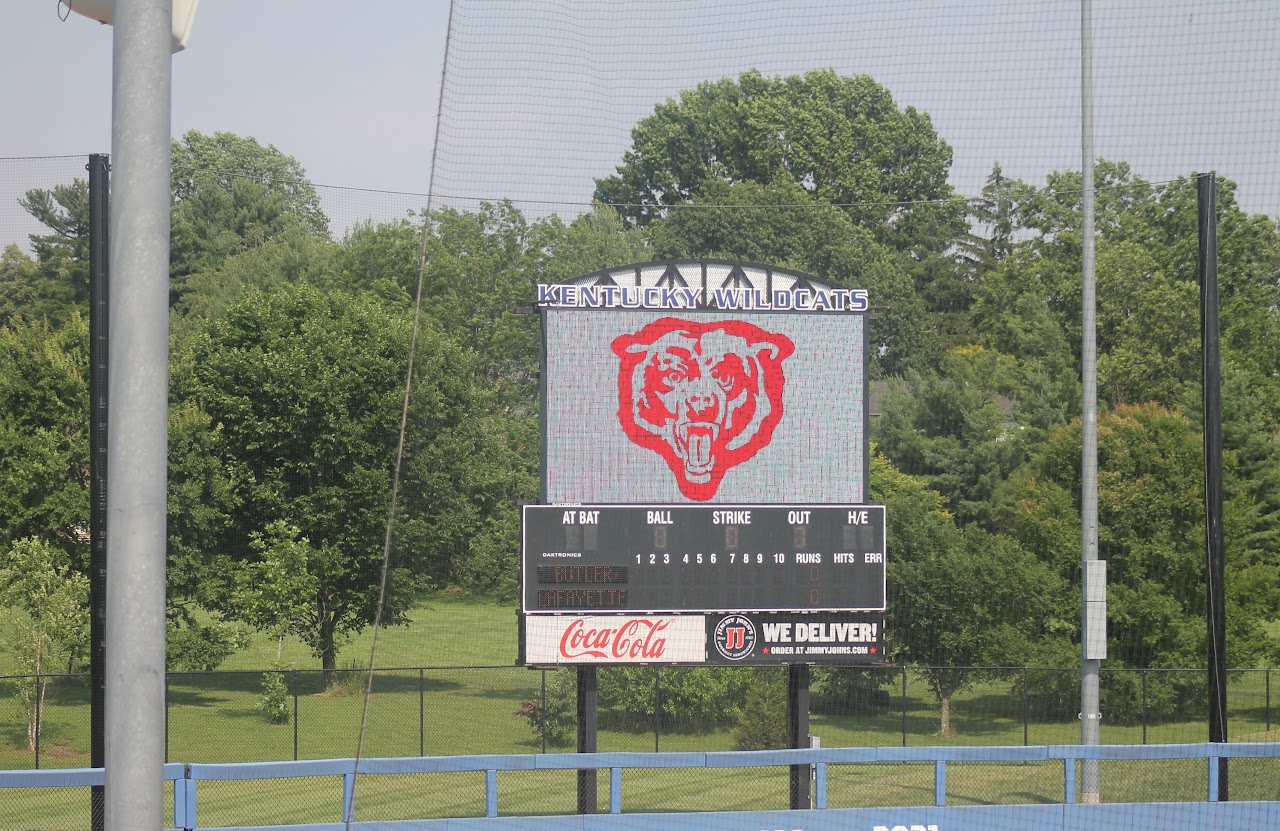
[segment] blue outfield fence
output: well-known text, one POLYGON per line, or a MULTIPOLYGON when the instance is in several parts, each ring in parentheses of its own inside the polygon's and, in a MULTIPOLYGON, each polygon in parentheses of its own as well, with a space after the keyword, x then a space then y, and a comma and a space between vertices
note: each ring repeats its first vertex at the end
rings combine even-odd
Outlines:
MULTIPOLYGON (((173 827, 190 831, 330 831, 347 827, 376 831, 454 831, 509 828, 524 831, 645 831, 669 828, 696 831, 746 831, 751 828, 829 831, 864 828, 870 831, 1002 831, 1099 828, 1139 829, 1280 828, 1280 800, 1218 802, 1224 759, 1280 759, 1280 743, 1209 744, 1171 745, 861 748, 665 753, 573 753, 361 759, 347 759, 253 763, 165 765, 164 778, 173 785, 173 827), (627 789, 624 772, 640 769, 789 768, 798 765, 812 767, 814 809, 798 811, 708 811, 624 814, 627 789), (333 778, 333 821, 288 825, 219 826, 199 825, 201 783, 293 779, 303 777, 333 778), (425 776, 466 772, 483 774, 485 817, 358 821, 359 795, 356 778, 396 775, 425 776), (1199 794, 1169 793, 1170 797, 1197 801, 1091 804, 1077 803, 1077 764, 1086 760, 1106 762, 1161 760, 1205 760, 1204 790, 1199 794), (551 816, 498 816, 498 772, 578 770, 609 771, 607 813, 551 816), (970 763, 1048 763, 1061 762, 1060 802, 1029 805, 947 805, 949 766, 970 763), (908 807, 828 808, 830 766, 931 762, 934 769, 933 804, 908 807)), ((102 769, 0 772, 0 788, 86 788, 104 783, 102 769)))

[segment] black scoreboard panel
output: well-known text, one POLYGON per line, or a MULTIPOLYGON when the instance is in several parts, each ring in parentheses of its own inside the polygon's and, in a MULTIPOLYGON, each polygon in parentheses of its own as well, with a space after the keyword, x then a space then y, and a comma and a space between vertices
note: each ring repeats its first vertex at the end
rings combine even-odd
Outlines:
POLYGON ((880 505, 596 505, 525 505, 523 510, 522 609, 525 614, 656 612, 884 611, 885 605, 885 513, 880 505))

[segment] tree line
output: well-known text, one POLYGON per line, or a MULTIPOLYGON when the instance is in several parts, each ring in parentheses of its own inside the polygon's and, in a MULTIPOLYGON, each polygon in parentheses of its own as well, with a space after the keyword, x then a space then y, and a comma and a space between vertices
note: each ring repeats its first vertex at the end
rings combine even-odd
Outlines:
MULTIPOLYGON (((1079 664, 1081 183, 1079 171, 1052 172, 1041 185, 1006 177, 997 163, 978 197, 965 200, 947 182, 952 150, 924 112, 900 107, 876 80, 823 70, 782 78, 750 72, 688 89, 639 121, 615 174, 596 180, 594 208, 575 218, 529 218, 508 201, 359 226, 333 239, 313 186, 292 156, 232 133, 189 133, 173 143, 169 552, 170 658, 176 668, 211 668, 236 648, 243 627, 299 638, 333 671, 344 638, 373 622, 421 254, 424 293, 384 623, 400 623, 421 592, 445 587, 514 598, 518 565, 518 503, 539 496, 538 317, 516 313, 544 284, 613 265, 663 258, 720 257, 789 266, 841 286, 863 288, 886 310, 870 322, 870 374, 880 394, 872 431, 871 497, 889 506, 889 658, 923 666, 948 730, 950 697, 982 677, 969 666, 1079 664)), ((1148 668, 1203 666, 1205 639, 1195 172, 1169 182, 1147 182, 1120 160, 1096 165, 1098 249, 1099 556, 1109 562, 1109 665, 1148 668)), ((87 185, 79 182, 26 194, 21 205, 44 226, 26 253, 12 245, 0 257, 0 546, 6 590, 26 598, 24 569, 87 572, 87 185)), ((1253 667, 1280 658, 1280 231, 1274 219, 1241 211, 1230 178, 1218 179, 1226 496, 1228 662, 1253 667)), ((69 637, 35 651, 68 665, 85 659, 81 642, 69 637)), ((1167 689, 1169 711, 1200 706, 1202 690, 1167 689)), ((1115 688, 1104 693, 1104 710, 1123 713, 1136 692, 1115 688)), ((1070 701, 1071 688, 1027 691, 1070 701)))

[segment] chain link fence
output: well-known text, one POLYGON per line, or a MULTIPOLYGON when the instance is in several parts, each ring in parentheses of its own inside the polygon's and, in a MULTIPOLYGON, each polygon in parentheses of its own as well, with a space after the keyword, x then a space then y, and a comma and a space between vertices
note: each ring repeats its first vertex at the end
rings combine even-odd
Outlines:
MULTIPOLYGON (((209 763, 363 757, 564 752, 577 749, 576 704, 572 671, 477 666, 388 669, 375 671, 363 747, 356 748, 367 676, 363 670, 337 669, 328 680, 323 670, 303 669, 170 673, 167 680, 166 743, 168 760, 209 763)), ((929 684, 927 667, 831 668, 815 680, 811 701, 810 734, 822 747, 1074 744, 1080 736, 1074 693, 1080 670, 1068 668, 962 668, 974 681, 950 697, 950 731, 941 730, 942 704, 929 684)), ((786 707, 733 692, 735 669, 649 667, 615 679, 602 669, 599 751, 715 751, 780 746, 786 707)), ((9 770, 88 767, 89 737, 89 687, 86 675, 0 676, 0 710, 4 740, 0 768, 9 770)), ((1202 742, 1207 739, 1205 670, 1114 670, 1103 671, 1103 744, 1161 744, 1202 742)), ((1266 741, 1280 717, 1280 703, 1274 696, 1280 669, 1249 669, 1231 673, 1229 736, 1234 741, 1266 741)), ((759 688, 761 672, 749 671, 750 687, 759 688)))

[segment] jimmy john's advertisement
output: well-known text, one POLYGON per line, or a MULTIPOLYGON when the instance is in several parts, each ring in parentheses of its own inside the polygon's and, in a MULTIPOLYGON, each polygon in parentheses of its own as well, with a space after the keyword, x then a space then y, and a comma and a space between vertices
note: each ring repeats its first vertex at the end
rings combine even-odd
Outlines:
POLYGON ((882 614, 751 614, 730 613, 706 616, 708 647, 707 664, 776 665, 794 663, 840 665, 885 663, 882 614))

